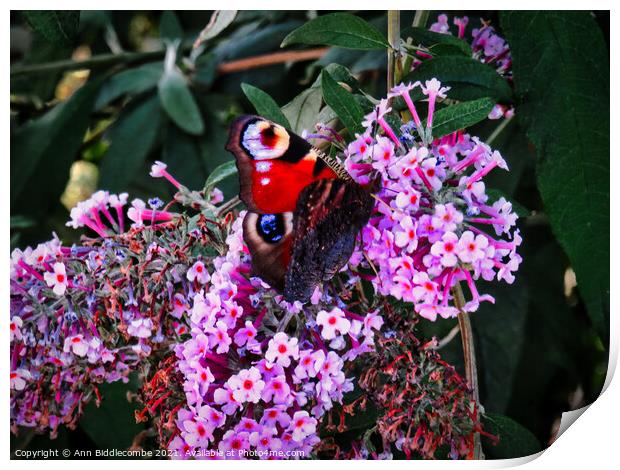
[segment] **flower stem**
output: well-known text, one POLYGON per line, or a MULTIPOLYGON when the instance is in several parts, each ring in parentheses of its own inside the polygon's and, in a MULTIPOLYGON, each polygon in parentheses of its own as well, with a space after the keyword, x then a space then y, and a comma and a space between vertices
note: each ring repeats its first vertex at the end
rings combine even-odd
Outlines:
POLYGON ((393 88, 396 82, 400 79, 399 74, 399 70, 397 70, 397 65, 400 55, 399 51, 400 49, 400 14, 399 10, 388 10, 388 41, 390 45, 388 52, 387 83, 388 92, 393 88))
MULTIPOLYGON (((473 333, 470 319, 467 313, 462 310, 465 303, 462 289, 458 281, 452 289, 455 306, 459 309, 458 321, 462 342, 464 358, 466 379, 472 393, 476 408, 480 414, 480 407, 479 392, 475 351, 473 333)), ((480 435, 477 431, 474 435, 474 459, 480 460, 485 458, 481 446, 480 435)))

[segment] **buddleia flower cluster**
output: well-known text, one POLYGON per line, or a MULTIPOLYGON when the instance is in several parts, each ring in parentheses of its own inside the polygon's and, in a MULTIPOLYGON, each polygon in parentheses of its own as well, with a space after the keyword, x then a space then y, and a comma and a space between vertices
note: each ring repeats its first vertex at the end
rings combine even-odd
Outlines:
POLYGON ((173 202, 198 210, 195 216, 170 211, 160 199, 128 201, 128 195, 99 191, 72 210, 68 226, 86 229, 94 238, 83 236, 81 246, 64 247, 58 238, 37 247, 13 251, 11 266, 11 420, 14 433, 24 426, 55 434, 61 424, 74 427, 88 401, 101 399, 98 385, 121 380, 127 382, 130 373, 139 371, 142 385, 139 395, 143 407, 135 413, 138 421, 154 419, 161 445, 177 458, 308 458, 318 442, 318 421, 354 387, 349 365, 374 348, 374 339, 384 320, 374 311, 352 308, 317 289, 309 305, 290 304, 251 273, 248 250, 243 241, 241 225, 244 213, 218 216, 222 193, 215 189, 208 195, 188 190, 169 174, 164 163, 156 162, 151 171, 152 177, 165 178, 179 190, 173 202))
MULTIPOLYGON (((491 23, 480 18, 481 27, 472 29, 470 44, 472 52, 472 57, 481 62, 490 66, 494 67, 497 73, 508 81, 512 83, 512 58, 509 45, 495 30, 491 23)), ((466 40, 466 28, 469 22, 469 17, 453 17, 453 25, 450 25, 447 14, 439 14, 437 21, 430 26, 429 30, 435 32, 449 35, 453 35, 453 29, 456 29, 455 34, 459 39, 466 40)), ((489 119, 509 118, 514 115, 514 107, 503 104, 496 104, 489 115, 489 119)))
POLYGON ((521 261, 517 251, 522 239, 515 225, 518 218, 509 202, 504 197, 494 200, 487 193, 484 177, 492 171, 508 171, 508 167, 501 154, 476 137, 460 131, 433 138, 433 119, 437 101, 446 98, 449 89, 434 78, 424 83, 401 84, 393 88, 389 94, 390 99, 402 98, 412 121, 403 122, 396 118, 387 99, 382 100, 364 121, 365 132, 347 146, 345 167, 358 182, 365 183, 374 172, 381 174, 382 188, 369 223, 362 231, 362 247, 354 256, 351 264, 371 271, 364 276, 371 281, 377 293, 411 303, 420 316, 434 322, 438 316, 445 318, 455 317, 461 309, 467 312, 476 312, 481 302, 494 302, 494 298, 478 291, 479 281, 501 280, 511 284, 521 261), (410 93, 418 87, 426 97, 428 109, 426 122, 422 123, 410 93), (463 305, 455 305, 454 288, 462 283, 466 286, 467 299, 463 305), (401 129, 394 128, 394 123, 401 121, 401 129))

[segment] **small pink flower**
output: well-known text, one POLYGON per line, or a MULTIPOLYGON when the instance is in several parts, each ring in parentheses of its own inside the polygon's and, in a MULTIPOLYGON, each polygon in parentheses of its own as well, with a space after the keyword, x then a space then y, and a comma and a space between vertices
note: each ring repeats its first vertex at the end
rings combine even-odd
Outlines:
POLYGON ((457 256, 460 252, 459 238, 452 232, 445 232, 441 240, 435 242, 431 248, 431 254, 440 258, 441 264, 446 267, 452 267, 456 265, 458 261, 457 256))
POLYGON ((264 356, 269 362, 274 362, 284 367, 288 367, 291 362, 291 358, 297 359, 299 355, 298 338, 290 338, 285 332, 279 332, 268 342, 268 349, 264 356))
POLYGON ((318 313, 316 319, 317 324, 322 327, 321 334, 322 337, 327 340, 332 340, 338 335, 342 335, 348 333, 351 325, 350 321, 346 319, 343 311, 336 307, 328 312, 323 310, 318 313))
POLYGON ((10 389, 20 391, 24 389, 28 380, 32 378, 30 372, 25 369, 19 369, 10 372, 10 389))
POLYGON ((164 177, 167 167, 168 166, 164 163, 159 161, 156 161, 152 166, 149 174, 151 177, 158 178, 164 177))
POLYGON ((140 338, 146 338, 150 337, 152 333, 153 323, 150 318, 139 318, 130 322, 127 328, 127 333, 132 336, 140 338))
POLYGON ((481 260, 485 257, 485 252, 488 245, 488 239, 483 235, 474 236, 474 232, 467 231, 462 234, 458 244, 458 257, 465 263, 470 263, 481 260))
POLYGON ((291 422, 289 429, 292 433, 292 439, 296 442, 300 442, 306 437, 316 432, 317 419, 310 417, 307 411, 297 411, 294 415, 291 422))
POLYGON ((289 386, 286 381, 286 376, 281 375, 271 379, 266 385, 262 393, 262 399, 266 402, 273 401, 274 404, 286 404, 289 400, 291 391, 289 386))
POLYGON ((83 334, 78 334, 66 338, 64 344, 63 351, 66 352, 72 351, 76 355, 80 357, 84 357, 88 353, 89 347, 88 342, 84 340, 83 334))
POLYGON ((146 203, 140 199, 134 199, 131 204, 131 207, 128 209, 127 214, 128 218, 134 222, 132 225, 134 227, 143 227, 143 215, 146 209, 146 203))
POLYGON ((18 341, 22 339, 22 334, 20 329, 23 324, 22 318, 18 316, 14 316, 11 320, 10 325, 10 343, 17 339, 18 341))
POLYGON ((238 330, 234 337, 235 344, 239 346, 243 346, 247 343, 248 345, 256 343, 256 339, 257 331, 250 320, 245 322, 245 327, 238 330))
POLYGON ((68 284, 65 267, 64 263, 56 262, 53 266, 53 273, 47 272, 44 275, 44 279, 48 287, 52 287, 53 292, 58 296, 62 296, 65 292, 68 284))
POLYGON ((460 224, 463 220, 463 214, 455 208, 452 203, 444 204, 436 204, 434 217, 437 222, 437 226, 447 232, 451 232, 455 230, 458 224, 460 224))
POLYGON ((187 272, 187 278, 191 283, 195 280, 204 285, 210 280, 210 275, 202 261, 197 261, 187 272))
POLYGON ((242 403, 247 402, 258 403, 261 397, 261 393, 265 386, 265 382, 262 380, 260 371, 256 367, 252 367, 248 369, 241 370, 238 374, 233 376, 228 379, 227 384, 232 391, 235 401, 242 403))
POLYGON ((215 326, 207 330, 209 339, 209 344, 211 349, 215 348, 215 351, 219 354, 223 354, 228 352, 230 345, 233 342, 228 333, 228 327, 222 320, 218 320, 215 326))
POLYGON ((416 235, 417 225, 410 216, 405 216, 400 222, 396 229, 394 242, 396 246, 403 249, 406 252, 411 253, 416 249, 418 240, 416 235))

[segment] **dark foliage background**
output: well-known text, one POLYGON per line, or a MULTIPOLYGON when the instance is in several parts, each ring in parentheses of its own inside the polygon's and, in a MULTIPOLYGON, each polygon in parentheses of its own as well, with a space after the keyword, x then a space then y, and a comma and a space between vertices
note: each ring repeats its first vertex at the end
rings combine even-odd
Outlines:
MULTIPOLYGON (((318 13, 305 11, 242 11, 225 31, 207 42, 201 54, 190 53, 193 41, 209 21, 212 12, 118 12, 88 11, 80 12, 11 12, 11 246, 20 248, 49 239, 53 230, 69 245, 80 235, 65 227, 69 208, 97 188, 129 192, 130 198, 158 196, 167 200, 172 194, 168 185, 147 175, 153 160, 166 161, 172 174, 190 188, 201 188, 212 170, 232 157, 224 150, 228 123, 237 114, 254 111, 241 86, 245 82, 270 94, 281 107, 312 85, 323 67, 335 62, 348 68, 366 93, 378 98, 386 94, 386 51, 357 51, 332 47, 318 59, 294 61, 255 68, 226 69, 226 63, 278 51, 285 36, 318 13), (166 41, 179 41, 178 64, 188 80, 163 76, 166 41), (74 60, 87 60, 89 69, 76 69, 74 60)), ((609 307, 609 13, 512 13, 508 12, 449 12, 470 17, 470 30, 480 17, 490 20, 509 41, 514 57, 515 90, 509 101, 516 103, 517 114, 491 144, 502 152, 512 172, 490 177, 490 185, 523 207, 526 216, 521 221, 523 263, 514 286, 491 286, 497 305, 486 305, 472 316, 478 353, 482 402, 489 415, 487 427, 507 436, 498 447, 485 445, 487 457, 509 457, 528 454, 548 445, 558 426, 560 412, 593 402, 600 392, 606 374, 609 307), (571 266, 577 273, 579 285, 571 281, 571 266)), ((102 391, 105 398, 99 410, 91 404, 77 430, 63 430, 55 441, 23 429, 12 441, 12 448, 128 448, 143 427, 134 423, 131 392, 138 384, 113 384, 102 391)), ((454 326, 453 320, 425 324, 419 335, 444 337, 454 326)), ((462 368, 462 354, 458 338, 442 350, 444 358, 462 368)), ((385 33, 387 16, 381 12, 355 12, 385 33)), ((498 121, 483 121, 470 132, 487 139, 497 129, 498 121)), ((227 198, 237 194, 235 177, 221 185, 227 198)), ((415 12, 401 12, 401 25, 410 25, 415 12)), ((431 12, 428 26, 439 12, 431 12)), ((306 110, 305 119, 315 118, 306 110)))

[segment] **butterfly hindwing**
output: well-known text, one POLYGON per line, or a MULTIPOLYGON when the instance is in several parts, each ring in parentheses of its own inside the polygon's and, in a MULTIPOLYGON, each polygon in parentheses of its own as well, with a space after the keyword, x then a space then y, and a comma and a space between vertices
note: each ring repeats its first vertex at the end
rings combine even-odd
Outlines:
POLYGON ((258 116, 247 115, 237 118, 232 125, 229 139, 226 148, 235 155, 240 181, 240 198, 251 211, 264 214, 274 214, 294 211, 299 196, 302 190, 311 183, 320 179, 335 179, 337 175, 319 156, 319 152, 306 141, 295 134, 287 131, 284 127, 258 116))
POLYGON ((373 205, 373 200, 367 190, 351 180, 335 179, 333 180, 320 180, 310 184, 301 192, 293 217, 291 256, 289 266, 285 273, 284 288, 284 296, 288 301, 298 300, 307 301, 318 284, 332 277, 347 263, 353 252, 357 235, 368 221, 373 205))
POLYGON ((260 214, 253 212, 247 212, 243 221, 243 236, 252 258, 253 273, 278 290, 283 290, 285 274, 290 262, 293 222, 293 212, 274 214, 260 214))

